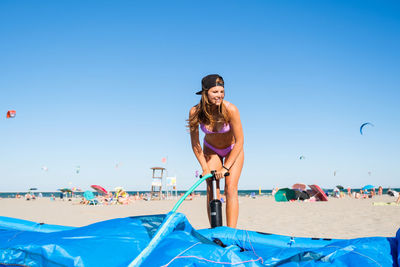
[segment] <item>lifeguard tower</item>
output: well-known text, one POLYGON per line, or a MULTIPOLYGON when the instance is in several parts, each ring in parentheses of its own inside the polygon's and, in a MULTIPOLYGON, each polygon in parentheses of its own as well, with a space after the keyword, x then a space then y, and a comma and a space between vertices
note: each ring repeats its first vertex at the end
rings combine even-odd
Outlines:
POLYGON ((176 177, 166 177, 167 182, 166 183, 166 195, 167 199, 176 199, 178 197, 177 192, 176 181, 176 177), (174 197, 174 193, 175 191, 175 195, 174 197))
POLYGON ((165 168, 161 167, 153 167, 149 169, 152 169, 152 181, 150 197, 152 199, 157 199, 161 200, 162 196, 162 189, 164 170, 166 170, 165 168))

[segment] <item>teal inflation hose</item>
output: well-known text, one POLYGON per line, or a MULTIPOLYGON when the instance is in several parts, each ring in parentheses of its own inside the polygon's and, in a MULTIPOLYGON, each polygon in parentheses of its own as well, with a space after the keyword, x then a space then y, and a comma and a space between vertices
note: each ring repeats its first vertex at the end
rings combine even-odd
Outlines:
POLYGON ((141 265, 150 254, 152 251, 158 244, 162 239, 165 236, 172 230, 168 227, 170 223, 174 223, 174 219, 179 218, 179 214, 176 211, 189 194, 193 192, 203 181, 213 176, 212 174, 208 174, 202 177, 183 195, 175 205, 172 210, 170 216, 165 220, 152 238, 149 243, 140 253, 127 267, 133 267, 141 265))
POLYGON ((207 174, 199 179, 187 192, 183 195, 175 205, 171 211, 172 212, 176 212, 176 211, 184 200, 186 199, 188 195, 192 193, 203 181, 213 176, 211 175, 213 174, 207 174))

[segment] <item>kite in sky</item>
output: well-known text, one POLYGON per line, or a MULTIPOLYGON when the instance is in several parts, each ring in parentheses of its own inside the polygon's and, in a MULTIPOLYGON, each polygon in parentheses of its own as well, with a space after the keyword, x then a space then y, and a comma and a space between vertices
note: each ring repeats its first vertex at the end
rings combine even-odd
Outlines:
POLYGON ((7 118, 14 118, 16 115, 16 111, 14 110, 9 110, 7 113, 7 118))
POLYGON ((372 123, 368 122, 365 123, 363 123, 360 127, 360 134, 363 135, 363 128, 368 125, 372 126, 373 128, 374 126, 372 123))

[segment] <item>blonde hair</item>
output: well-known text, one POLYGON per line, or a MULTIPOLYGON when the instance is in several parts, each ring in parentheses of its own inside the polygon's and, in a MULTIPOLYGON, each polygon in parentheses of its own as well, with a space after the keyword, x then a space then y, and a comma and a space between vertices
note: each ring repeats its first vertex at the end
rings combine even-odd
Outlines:
POLYGON ((220 122, 229 123, 229 115, 228 111, 223 103, 223 101, 218 107, 218 112, 215 117, 212 113, 212 105, 209 101, 207 93, 208 93, 208 90, 203 90, 201 95, 201 99, 199 103, 195 106, 195 112, 189 116, 188 122, 187 126, 191 132, 197 129, 200 123, 207 125, 210 125, 212 129, 216 123, 220 122))

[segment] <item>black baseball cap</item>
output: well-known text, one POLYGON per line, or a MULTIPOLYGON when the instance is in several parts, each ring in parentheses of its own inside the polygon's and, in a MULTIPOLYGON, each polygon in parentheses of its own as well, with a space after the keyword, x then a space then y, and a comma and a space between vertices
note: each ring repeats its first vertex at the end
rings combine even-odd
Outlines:
POLYGON ((202 90, 196 93, 197 95, 201 95, 203 91, 209 90, 211 88, 216 86, 220 86, 224 87, 224 81, 222 77, 220 75, 216 74, 212 74, 205 76, 202 80, 202 90))

